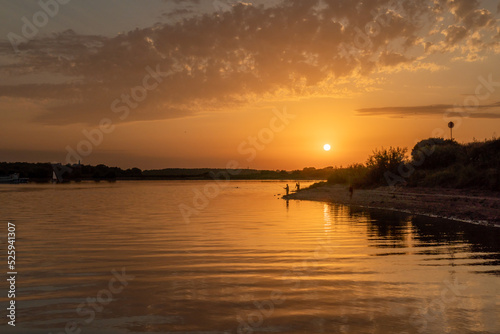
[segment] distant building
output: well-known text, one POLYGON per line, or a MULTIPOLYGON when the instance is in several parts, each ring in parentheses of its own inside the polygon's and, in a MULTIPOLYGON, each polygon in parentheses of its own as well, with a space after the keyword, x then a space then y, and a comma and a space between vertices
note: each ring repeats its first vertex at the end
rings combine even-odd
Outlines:
POLYGON ((18 173, 15 173, 8 176, 0 177, 0 184, 13 184, 28 183, 28 178, 20 178, 18 173))

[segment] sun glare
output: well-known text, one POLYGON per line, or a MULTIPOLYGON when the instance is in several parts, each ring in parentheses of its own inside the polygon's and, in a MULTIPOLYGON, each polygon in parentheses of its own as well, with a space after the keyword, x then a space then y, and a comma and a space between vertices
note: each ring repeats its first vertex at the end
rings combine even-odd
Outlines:
POLYGON ((323 147, 325 151, 330 151, 331 150, 331 146, 329 144, 325 144, 323 147))

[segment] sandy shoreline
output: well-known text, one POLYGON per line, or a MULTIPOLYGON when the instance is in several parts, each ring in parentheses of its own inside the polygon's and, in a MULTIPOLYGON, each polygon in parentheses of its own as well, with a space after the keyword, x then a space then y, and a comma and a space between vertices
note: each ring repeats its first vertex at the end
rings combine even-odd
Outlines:
POLYGON ((349 198, 348 186, 339 185, 327 185, 327 186, 304 190, 282 197, 285 199, 306 200, 332 202, 353 206, 370 208, 387 209, 411 213, 451 219, 464 222, 495 227, 500 227, 500 194, 493 192, 469 190, 426 188, 402 188, 392 189, 388 187, 382 187, 375 189, 355 189, 352 199, 349 198))

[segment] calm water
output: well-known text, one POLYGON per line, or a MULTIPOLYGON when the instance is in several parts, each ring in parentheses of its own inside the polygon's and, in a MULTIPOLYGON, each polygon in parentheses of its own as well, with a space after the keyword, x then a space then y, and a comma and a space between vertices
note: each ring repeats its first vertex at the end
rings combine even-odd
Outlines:
POLYGON ((0 247, 6 276, 6 243, 7 221, 15 222, 17 237, 17 327, 6 326, 7 286, 4 279, 0 287, 1 333, 61 333, 67 326, 68 332, 97 333, 493 333, 500 333, 500 231, 429 218, 382 211, 365 211, 340 205, 312 202, 279 200, 275 195, 283 192, 284 182, 233 182, 224 190, 206 181, 145 182, 87 183, 63 185, 0 185, 0 247), (211 198, 200 196, 205 190, 211 198))

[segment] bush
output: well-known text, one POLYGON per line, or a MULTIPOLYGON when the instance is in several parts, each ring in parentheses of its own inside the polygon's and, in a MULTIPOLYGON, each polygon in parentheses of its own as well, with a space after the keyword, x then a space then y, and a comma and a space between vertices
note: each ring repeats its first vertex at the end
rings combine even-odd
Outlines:
POLYGON ((466 160, 466 156, 464 148, 456 142, 451 140, 445 140, 441 138, 428 138, 430 139, 423 140, 416 144, 412 150, 411 155, 414 166, 415 165, 422 169, 435 169, 448 167, 456 163, 463 162, 466 160))
POLYGON ((329 184, 351 184, 357 187, 365 187, 383 185, 387 185, 392 176, 400 182, 412 186, 468 188, 479 188, 500 191, 500 139, 494 139, 466 144, 460 144, 454 141, 441 138, 430 138, 421 141, 414 146, 411 152, 411 161, 407 161, 406 156, 407 148, 392 147, 385 149, 375 150, 364 166, 360 164, 334 170, 328 180, 329 184), (412 171, 406 174, 402 171, 412 171), (390 177, 386 181, 386 175, 390 177))
POLYGON ((381 148, 383 149, 373 151, 373 154, 368 159, 366 164, 368 171, 365 180, 365 185, 379 185, 386 184, 385 174, 388 173, 398 174, 398 169, 401 164, 406 162, 406 156, 407 148, 391 147, 388 149, 381 148))
POLYGON ((350 184, 354 186, 362 186, 365 180, 367 172, 367 167, 361 164, 353 164, 346 168, 340 168, 334 169, 332 173, 328 179, 328 183, 333 184, 350 184))
POLYGON ((449 169, 439 170, 441 171, 430 172, 423 181, 421 185, 429 187, 437 187, 435 186, 444 187, 451 187, 457 183, 457 177, 456 173, 449 169))
POLYGON ((471 163, 477 167, 482 168, 495 168, 500 169, 500 139, 491 139, 493 140, 488 140, 483 143, 479 142, 475 142, 465 145, 465 149, 467 156, 467 162, 471 163))
POLYGON ((321 182, 317 182, 313 184, 308 187, 307 188, 307 189, 311 189, 320 188, 326 185, 328 183, 323 181, 321 182))
POLYGON ((500 169, 498 168, 492 168, 485 171, 485 172, 487 180, 487 185, 488 189, 496 191, 500 191, 500 169))

